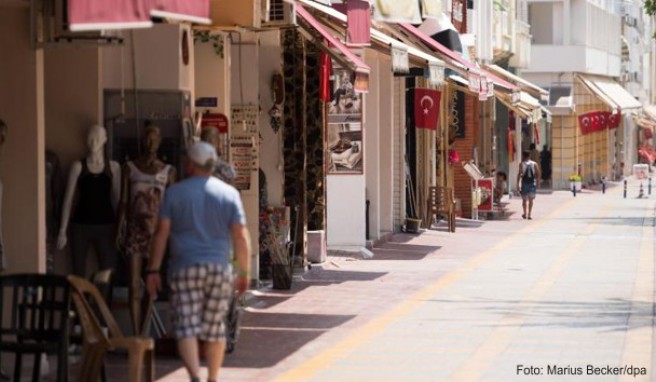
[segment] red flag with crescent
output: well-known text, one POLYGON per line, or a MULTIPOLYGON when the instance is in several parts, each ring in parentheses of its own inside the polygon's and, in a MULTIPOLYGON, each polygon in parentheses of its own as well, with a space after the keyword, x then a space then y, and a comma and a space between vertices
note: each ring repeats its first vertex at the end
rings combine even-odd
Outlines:
POLYGON ((437 130, 440 107, 441 93, 440 91, 430 89, 416 88, 414 94, 414 105, 415 126, 418 128, 423 128, 433 130, 437 130))
POLYGON ((621 119, 621 112, 617 112, 616 114, 610 114, 608 118, 608 124, 609 128, 615 128, 619 127, 621 119))
POLYGON ((580 129, 582 134, 587 134, 591 132, 593 127, 593 117, 590 113, 586 113, 578 116, 580 129))

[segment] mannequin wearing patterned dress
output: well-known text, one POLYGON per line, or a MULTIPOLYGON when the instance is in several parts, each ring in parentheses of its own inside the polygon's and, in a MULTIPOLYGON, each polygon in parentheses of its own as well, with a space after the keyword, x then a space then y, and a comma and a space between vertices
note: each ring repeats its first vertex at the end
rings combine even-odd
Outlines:
POLYGON ((123 168, 123 177, 121 191, 121 200, 119 210, 119 245, 123 248, 128 259, 129 271, 129 287, 130 313, 133 330, 136 335, 140 334, 142 322, 142 275, 144 264, 150 252, 150 243, 156 228, 160 204, 166 188, 175 181, 176 175, 175 168, 158 159, 157 155, 161 142, 160 129, 153 125, 147 125, 142 138, 144 154, 135 160, 127 162, 123 168))

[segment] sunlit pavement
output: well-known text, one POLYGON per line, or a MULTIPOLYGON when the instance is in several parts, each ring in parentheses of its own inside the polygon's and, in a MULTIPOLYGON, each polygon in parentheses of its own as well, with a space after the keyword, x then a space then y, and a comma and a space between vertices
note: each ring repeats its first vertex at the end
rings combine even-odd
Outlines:
MULTIPOLYGON (((220 380, 227 381, 416 381, 505 381, 520 380, 654 381, 654 203, 656 196, 637 200, 638 184, 630 180, 628 199, 623 199, 621 184, 606 192, 585 190, 574 197, 566 191, 538 195, 532 221, 521 219, 519 198, 510 199, 509 210, 502 219, 478 222, 459 220, 456 234, 449 234, 443 229, 418 235, 399 235, 375 250, 376 256, 370 260, 334 257, 296 281, 292 292, 262 291, 251 299, 242 323, 241 339, 234 354, 227 356, 220 380), (644 372, 648 375, 616 375, 644 372)), ((189 381, 176 358, 157 358, 159 381, 189 381)), ((110 362, 110 380, 123 381, 124 362, 115 359, 110 362)))

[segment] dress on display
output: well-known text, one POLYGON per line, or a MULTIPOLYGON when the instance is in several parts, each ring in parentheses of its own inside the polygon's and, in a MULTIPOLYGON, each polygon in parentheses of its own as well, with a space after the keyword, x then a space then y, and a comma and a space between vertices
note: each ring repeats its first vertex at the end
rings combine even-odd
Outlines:
POLYGON ((125 247, 127 255, 132 256, 136 256, 149 257, 151 239, 155 232, 157 224, 160 204, 170 177, 170 173, 174 167, 165 164, 164 168, 155 174, 148 174, 143 172, 132 162, 127 163, 130 170, 130 207, 127 218, 127 227, 125 247))

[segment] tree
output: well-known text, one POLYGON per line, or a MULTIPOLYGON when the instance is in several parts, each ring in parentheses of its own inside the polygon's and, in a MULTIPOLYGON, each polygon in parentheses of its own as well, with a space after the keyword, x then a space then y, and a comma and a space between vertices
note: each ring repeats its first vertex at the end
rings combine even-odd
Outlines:
MULTIPOLYGON (((656 0, 644 0, 645 8, 645 10, 647 14, 652 16, 656 16, 656 0)), ((656 32, 653 37, 656 39, 656 32)))

